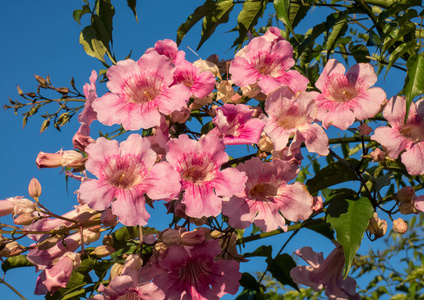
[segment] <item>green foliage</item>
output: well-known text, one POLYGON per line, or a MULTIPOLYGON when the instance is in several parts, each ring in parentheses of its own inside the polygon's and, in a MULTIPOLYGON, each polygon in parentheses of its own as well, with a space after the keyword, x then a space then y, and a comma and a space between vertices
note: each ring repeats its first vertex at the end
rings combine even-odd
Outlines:
POLYGON ((2 263, 1 267, 4 273, 11 269, 23 267, 34 266, 27 258, 26 255, 16 255, 18 256, 13 256, 8 258, 2 263))
POLYGON ((354 167, 355 167, 360 163, 355 159, 347 159, 343 162, 339 161, 329 164, 316 173, 314 177, 306 181, 306 185, 310 193, 312 194, 326 188, 343 182, 350 181, 359 180, 357 176, 354 171, 354 167), (350 167, 352 165, 353 169, 350 167))
POLYGON ((346 278, 349 272, 355 255, 361 243, 364 233, 368 226, 369 220, 372 216, 374 211, 369 199, 365 197, 362 197, 358 199, 351 199, 347 198, 343 200, 339 199, 336 201, 332 201, 326 211, 326 218, 336 232, 337 240, 343 247, 345 255, 346 263, 344 271, 344 277, 346 278))

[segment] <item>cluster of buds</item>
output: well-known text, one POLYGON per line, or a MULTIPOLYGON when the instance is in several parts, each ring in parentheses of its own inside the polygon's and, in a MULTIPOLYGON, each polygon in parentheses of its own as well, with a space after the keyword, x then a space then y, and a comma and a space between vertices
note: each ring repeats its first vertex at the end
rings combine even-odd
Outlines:
POLYGON ((395 197, 399 204, 399 211, 403 214, 416 214, 424 210, 424 196, 419 196, 418 198, 413 187, 403 187, 403 188, 399 190, 395 197))

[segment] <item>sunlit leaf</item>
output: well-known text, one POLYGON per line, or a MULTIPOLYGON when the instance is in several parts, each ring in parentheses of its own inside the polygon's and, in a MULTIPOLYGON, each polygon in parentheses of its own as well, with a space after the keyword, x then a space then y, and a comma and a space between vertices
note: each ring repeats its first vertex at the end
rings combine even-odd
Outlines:
POLYGON ((75 10, 73 13, 73 17, 76 22, 80 25, 81 25, 80 21, 82 16, 86 14, 91 12, 89 6, 87 5, 83 5, 81 10, 75 10))
POLYGON ((224 23, 228 22, 229 18, 229 15, 232 10, 234 6, 233 0, 218 0, 215 5, 214 10, 208 13, 204 18, 202 24, 202 31, 201 33, 202 37, 197 48, 197 51, 201 47, 206 40, 213 34, 217 26, 224 23))
POLYGON ((289 14, 290 0, 274 0, 274 6, 278 19, 282 21, 283 23, 292 34, 296 39, 296 37, 293 28, 289 19, 289 14))
POLYGON ((200 20, 215 9, 216 5, 215 1, 211 0, 206 0, 204 4, 195 9, 195 11, 187 18, 186 22, 180 25, 177 31, 177 38, 176 42, 178 46, 179 45, 184 37, 191 28, 200 20))
POLYGON ((351 268, 353 259, 361 243, 364 233, 368 226, 369 220, 372 216, 374 211, 369 199, 365 197, 362 197, 356 200, 347 198, 336 201, 332 201, 326 211, 326 218, 336 232, 337 241, 342 245, 345 254, 346 264, 345 262, 344 277, 346 278, 351 268))
POLYGON ((408 59, 407 66, 407 73, 403 90, 406 100, 406 105, 405 122, 406 122, 409 112, 410 107, 412 102, 415 97, 423 93, 424 93, 424 58, 423 54, 417 54, 408 59))
POLYGON ((34 266, 27 258, 26 255, 16 255, 18 256, 13 256, 8 258, 3 262, 1 267, 2 267, 3 272, 6 272, 11 269, 23 267, 34 266))
POLYGON ((328 16, 326 24, 327 30, 327 34, 326 41, 327 59, 328 59, 330 55, 332 50, 334 49, 337 40, 344 35, 348 27, 347 22, 347 14, 341 13, 335 13, 328 16))
POLYGON ((238 16, 237 20, 238 26, 239 38, 238 36, 237 42, 241 44, 244 40, 248 32, 252 27, 256 25, 258 20, 262 16, 265 9, 268 1, 262 1, 248 0, 243 3, 242 10, 238 16))
POLYGON ((104 58, 105 53, 106 55, 107 49, 101 40, 96 39, 96 32, 93 26, 89 25, 89 26, 85 27, 82 32, 81 32, 79 41, 83 46, 85 51, 88 55, 96 58, 103 62, 105 61, 104 58))

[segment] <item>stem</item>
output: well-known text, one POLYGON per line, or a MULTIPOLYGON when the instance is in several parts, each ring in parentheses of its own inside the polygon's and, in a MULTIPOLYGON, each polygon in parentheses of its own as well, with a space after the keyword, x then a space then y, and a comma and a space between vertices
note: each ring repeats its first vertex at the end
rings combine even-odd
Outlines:
MULTIPOLYGON (((238 244, 242 244, 260 239, 277 235, 285 232, 284 230, 280 229, 276 229, 276 230, 268 232, 261 233, 259 234, 253 235, 239 239, 236 243, 238 244)), ((288 226, 287 232, 290 231, 292 231, 300 229, 302 227, 302 223, 298 223, 290 226, 288 226)))
POLYGON ((0 277, 0 283, 3 283, 4 284, 19 296, 21 299, 25 300, 27 299, 12 286, 2 279, 0 277))

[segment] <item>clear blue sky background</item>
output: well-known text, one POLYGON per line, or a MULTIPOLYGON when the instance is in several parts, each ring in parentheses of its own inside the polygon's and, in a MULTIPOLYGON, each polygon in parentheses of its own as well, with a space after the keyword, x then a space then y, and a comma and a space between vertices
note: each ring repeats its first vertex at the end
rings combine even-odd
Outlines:
MULTIPOLYGON (((0 97, 2 105, 7 104, 8 97, 20 100, 16 88, 17 83, 25 93, 35 91, 36 82, 33 73, 45 77, 49 74, 55 87, 70 86, 71 77, 75 78, 77 88, 82 92, 82 86, 87 82, 92 69, 97 70, 104 68, 99 61, 86 55, 78 41, 80 32, 88 23, 88 15, 83 17, 81 26, 74 21, 72 15, 73 10, 82 8, 83 1, 62 1, 46 0, 42 1, 23 0, 3 2, 0 14, 0 24, 2 71, 0 75, 0 97)), ((38 178, 43 188, 41 200, 51 210, 62 214, 72 209, 77 203, 73 192, 78 188, 78 184, 70 180, 67 194, 64 176, 58 169, 39 170, 35 164, 35 158, 40 151, 53 153, 61 149, 72 149, 72 137, 79 127, 76 118, 59 132, 53 127, 39 135, 42 119, 38 116, 30 118, 26 127, 22 130, 22 117, 18 111, 18 116, 14 115, 12 110, 1 111, 0 122, 2 145, 0 160, 2 170, 0 174, 0 199, 16 196, 28 197, 27 186, 32 177, 38 178)), ((114 22, 114 48, 117 59, 124 59, 132 49, 132 58, 136 60, 158 40, 169 38, 175 40, 177 29, 202 1, 191 0, 177 1, 139 1, 138 8, 139 24, 136 23, 131 10, 125 5, 126 1, 113 1, 116 11, 114 22)), ((197 53, 205 59, 211 54, 216 53, 222 58, 232 58, 233 50, 227 51, 236 37, 236 33, 225 33, 234 26, 239 8, 231 12, 232 23, 221 28, 209 39, 197 53)), ((37 275, 32 267, 9 271, 4 279, 15 287, 28 299, 42 299, 33 295, 37 275)), ((308 245, 327 254, 333 247, 328 241, 315 234, 311 235, 300 235, 292 241, 287 249, 287 253, 308 245)), ((404 75, 394 72, 385 82, 381 79, 378 85, 384 88, 389 98, 401 89, 404 75)), ((198 58, 187 49, 187 45, 195 49, 200 39, 200 28, 199 23, 183 41, 180 49, 186 51, 186 58, 191 62, 198 58)), ((170 221, 169 217, 156 213, 151 219, 153 226, 165 228, 170 221)), ((5 286, 0 284, 0 294, 2 299, 19 299, 5 286)), ((265 264, 250 265, 242 266, 242 271, 264 271, 265 264)), ((287 238, 282 236, 273 243, 276 252, 287 238)), ((41 109, 39 113, 52 112, 58 108, 52 106, 41 109)), ((298 31, 302 33, 308 27, 307 20, 298 31)), ((369 246, 369 242, 365 242, 360 251, 365 252, 369 246)), ((255 249, 261 243, 252 243, 248 251, 255 249)), ((319 19, 319 12, 312 12, 310 17, 319 19)), ((105 91, 104 83, 97 94, 102 95, 105 91)), ((92 137, 97 138, 96 131, 92 129, 92 137)), ((273 13, 272 8, 266 12, 273 13)), ((264 240, 265 244, 272 240, 264 240)))

